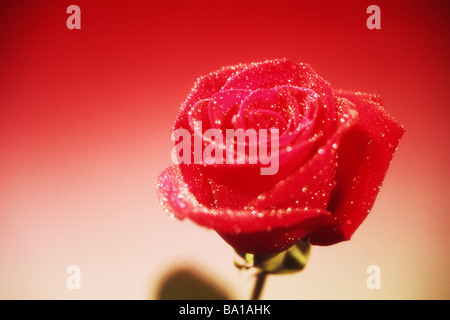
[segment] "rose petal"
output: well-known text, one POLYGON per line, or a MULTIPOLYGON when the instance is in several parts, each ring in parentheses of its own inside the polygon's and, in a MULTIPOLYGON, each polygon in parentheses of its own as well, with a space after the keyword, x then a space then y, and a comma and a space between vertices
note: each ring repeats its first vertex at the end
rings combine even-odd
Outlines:
POLYGON ((258 210, 246 208, 236 209, 217 208, 207 207, 199 203, 189 190, 178 167, 174 166, 168 168, 159 176, 157 186, 158 196, 162 205, 177 218, 181 220, 188 218, 199 225, 213 229, 220 233, 227 234, 243 234, 255 232, 266 232, 270 229, 285 228, 307 221, 310 228, 322 226, 326 216, 331 215, 325 210, 307 210, 292 208, 273 210, 258 210))
POLYGON ((298 123, 298 113, 290 112, 289 103, 286 101, 289 97, 285 91, 269 89, 258 89, 251 92, 241 104, 239 110, 240 127, 244 129, 252 128, 257 129, 265 129, 278 127, 281 135, 284 131, 288 122, 291 118, 291 113, 294 113, 293 120, 298 123), (276 126, 271 122, 281 122, 284 126, 276 126))
MULTIPOLYGON (((321 78, 307 65, 295 63, 285 59, 240 65, 225 68, 198 79, 192 91, 184 103, 175 122, 174 129, 181 128, 192 129, 189 116, 192 112, 192 108, 198 101, 209 98, 221 90, 246 89, 252 87, 244 85, 234 87, 233 82, 248 81, 263 86, 269 86, 288 84, 299 85, 317 92, 321 98, 330 109, 333 104, 331 90, 328 83, 321 78)), ((278 174, 271 176, 262 176, 257 168, 253 170, 241 169, 241 166, 230 165, 232 173, 227 170, 218 170, 211 177, 203 166, 196 166, 180 165, 184 178, 192 192, 203 204, 209 205, 208 201, 215 195, 215 202, 226 199, 233 200, 221 204, 230 207, 241 206, 247 199, 269 189, 275 183, 297 168, 301 163, 297 162, 293 168, 286 163, 294 163, 280 158, 280 164, 278 174), (221 196, 215 190, 211 190, 208 179, 214 180, 221 187, 220 192, 225 190, 227 194, 236 191, 236 199, 231 199, 227 196, 221 196), (234 178, 236 173, 241 179, 234 178)), ((307 159, 315 141, 307 139, 308 141, 301 141, 300 146, 294 147, 290 155, 296 154, 303 159, 307 159)), ((284 141, 282 136, 280 142, 284 141)))
POLYGON ((334 174, 334 165, 336 158, 336 148, 344 132, 355 123, 357 116, 352 104, 347 100, 341 101, 342 99, 337 102, 336 108, 337 112, 337 128, 335 133, 329 137, 326 144, 321 146, 311 158, 311 152, 317 141, 314 137, 279 152, 279 170, 276 175, 261 176, 259 166, 228 164, 212 167, 208 167, 204 169, 205 174, 211 181, 212 194, 215 207, 239 208, 243 206, 253 206, 259 210, 271 207, 286 208, 290 206, 302 208, 306 207, 315 208, 325 208, 331 191, 334 174))
POLYGON ((189 115, 195 104, 202 100, 209 99, 216 93, 220 91, 222 87, 231 76, 245 67, 242 65, 237 65, 235 66, 226 67, 217 71, 201 77, 199 77, 195 83, 193 88, 186 99, 183 103, 174 124, 174 129, 183 128, 188 130, 191 126, 189 122, 189 115))
POLYGON ((373 205, 400 139, 404 131, 402 127, 388 115, 382 107, 379 98, 366 94, 338 91, 334 95, 347 99, 356 105, 360 121, 344 135, 338 150, 338 166, 336 178, 337 184, 331 195, 330 202, 328 208, 333 214, 334 219, 332 224, 315 233, 311 237, 311 243, 317 245, 330 245, 345 240, 349 240, 355 231, 368 215, 373 205))
POLYGON ((310 89, 319 95, 322 100, 324 109, 331 108, 326 111, 330 119, 334 117, 332 108, 334 101, 333 93, 330 84, 318 75, 308 64, 296 63, 287 59, 276 59, 263 62, 247 64, 242 69, 231 76, 222 89, 248 89, 255 90, 265 88, 273 88, 286 85, 293 86, 301 88, 310 89))
POLYGON ((303 119, 300 124, 301 134, 297 135, 295 139, 302 141, 308 140, 315 134, 321 134, 320 140, 325 141, 336 129, 336 107, 333 101, 325 102, 321 95, 310 89, 293 86, 282 86, 277 88, 287 91, 297 102, 302 108, 303 119))
POLYGON ((279 182, 270 190, 261 194, 253 201, 248 205, 257 209, 261 209, 271 207, 282 208, 294 206, 294 207, 321 208, 325 209, 328 203, 331 192, 335 185, 334 180, 337 161, 337 153, 339 142, 344 134, 357 122, 357 112, 351 109, 351 105, 344 102, 338 102, 339 106, 339 117, 346 120, 342 122, 339 121, 340 125, 334 135, 330 137, 326 144, 320 147, 316 154, 306 163, 288 176, 287 178, 279 182))
POLYGON ((296 63, 287 59, 276 59, 258 63, 251 63, 246 65, 238 72, 231 76, 222 89, 224 90, 231 89, 249 89, 253 90, 265 88, 272 88, 283 85, 291 85, 311 89, 317 92, 325 92, 332 98, 332 93, 331 88, 327 82, 321 78, 313 71, 309 65, 296 63))
POLYGON ((209 106, 210 100, 208 99, 204 99, 196 102, 192 107, 188 115, 189 127, 184 129, 188 129, 191 133, 194 133, 194 122, 201 122, 202 124, 202 134, 208 129, 212 127, 213 123, 209 121, 209 106))
POLYGON ((209 114, 208 115, 209 120, 214 128, 226 129, 230 129, 234 127, 232 122, 234 114, 236 116, 240 103, 252 92, 249 90, 236 89, 234 90, 225 90, 218 92, 211 97, 208 107, 209 114))
POLYGON ((181 118, 185 118, 186 114, 191 108, 194 104, 200 100, 211 98, 211 96, 220 91, 221 89, 231 76, 236 73, 245 68, 245 65, 236 65, 223 68, 217 71, 204 76, 198 78, 188 96, 184 102, 182 106, 179 114, 176 120, 180 120, 181 118))
MULTIPOLYGON (((237 251, 255 254, 273 254, 281 252, 289 248, 296 243, 328 223, 331 214, 324 210, 316 209, 318 210, 298 210, 297 215, 302 218, 298 223, 290 225, 286 227, 269 227, 264 231, 259 231, 248 233, 227 233, 219 232, 220 236, 237 251)), ((280 215, 287 215, 287 212, 281 212, 280 215)))
MULTIPOLYGON (((236 65, 234 66, 225 67, 217 71, 198 78, 193 88, 183 104, 175 121, 173 129, 175 130, 180 128, 191 129, 192 116, 192 110, 199 101, 207 99, 219 91, 230 77, 244 68, 244 65, 236 65)), ((202 204, 208 205, 212 203, 212 192, 208 181, 202 176, 202 166, 198 165, 192 165, 180 164, 180 168, 183 174, 185 180, 188 184, 189 189, 202 204)), ((191 150, 194 150, 193 145, 191 150)))

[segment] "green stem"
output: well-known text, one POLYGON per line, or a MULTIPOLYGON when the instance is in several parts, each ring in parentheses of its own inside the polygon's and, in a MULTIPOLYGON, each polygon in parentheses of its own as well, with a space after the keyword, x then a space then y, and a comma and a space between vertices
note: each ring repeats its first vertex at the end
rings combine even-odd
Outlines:
POLYGON ((256 277, 256 281, 254 286, 253 291, 251 298, 251 300, 259 300, 261 296, 262 291, 267 277, 267 273, 265 272, 259 272, 256 277))

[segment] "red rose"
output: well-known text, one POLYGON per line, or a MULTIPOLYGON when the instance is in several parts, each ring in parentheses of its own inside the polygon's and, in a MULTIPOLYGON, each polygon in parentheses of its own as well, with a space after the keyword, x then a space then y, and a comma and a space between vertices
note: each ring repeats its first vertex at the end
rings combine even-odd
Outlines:
MULTIPOLYGON (((184 134, 183 138, 175 137, 175 141, 192 147, 190 155, 186 150, 173 149, 178 156, 185 160, 167 169, 160 175, 157 187, 161 203, 178 219, 188 218, 202 226, 214 229, 223 239, 240 252, 261 254, 281 252, 307 236, 313 245, 329 245, 349 239, 371 210, 404 129, 383 110, 379 96, 334 90, 306 64, 298 64, 285 59, 227 67, 200 78, 185 101, 175 122, 174 129, 184 134), (225 131, 232 129, 253 130, 258 133, 271 128, 277 130, 277 150, 271 150, 277 161, 269 174, 263 174, 262 167, 269 171, 269 165, 260 161, 250 163, 249 149, 251 143, 249 138, 244 154, 245 163, 219 161, 211 162, 201 158, 208 148, 225 148, 225 131), (212 138, 209 132, 220 132, 224 136, 212 138)), ((275 145, 271 135, 265 140, 259 135, 258 143, 266 140, 268 149, 275 145)), ((226 157, 226 153, 221 154, 215 149, 214 160, 226 157)), ((237 160, 237 141, 231 160, 237 160)))

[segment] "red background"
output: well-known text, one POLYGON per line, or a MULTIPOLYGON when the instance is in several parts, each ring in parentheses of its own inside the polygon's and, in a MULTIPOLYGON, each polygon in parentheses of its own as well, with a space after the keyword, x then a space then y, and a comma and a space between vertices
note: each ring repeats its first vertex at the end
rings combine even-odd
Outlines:
POLYGON ((449 114, 449 10, 444 1, 265 1, 121 1, 38 1, 12 1, 0 4, 0 299, 73 298, 154 298, 156 289, 167 270, 182 263, 204 271, 228 288, 236 298, 246 298, 253 280, 235 270, 233 265, 234 253, 216 234, 193 225, 169 219, 158 203, 154 187, 158 174, 170 164, 171 126, 181 104, 197 77, 226 65, 284 57, 309 64, 336 88, 380 93, 390 115, 404 125, 406 131, 373 211, 351 241, 331 247, 314 247, 310 263, 302 274, 270 278, 264 296, 269 299, 348 298, 395 299, 449 299, 449 237, 449 114), (68 290, 65 285, 67 265, 78 264, 82 271, 82 290, 68 290), (381 266, 382 290, 369 290, 366 286, 366 267, 372 264, 381 266), (375 3, 381 8, 381 30, 368 30, 366 7, 375 3), (68 30, 66 8, 73 3, 81 8, 81 30, 68 30))

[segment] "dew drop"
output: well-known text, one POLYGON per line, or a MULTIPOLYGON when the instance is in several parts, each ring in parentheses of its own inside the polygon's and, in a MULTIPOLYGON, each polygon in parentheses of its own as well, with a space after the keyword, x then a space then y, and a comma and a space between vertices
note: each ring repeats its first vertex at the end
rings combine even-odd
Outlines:
POLYGON ((237 114, 233 115, 233 116, 231 121, 233 125, 234 127, 235 125, 235 127, 239 125, 239 116, 240 115, 237 114))

